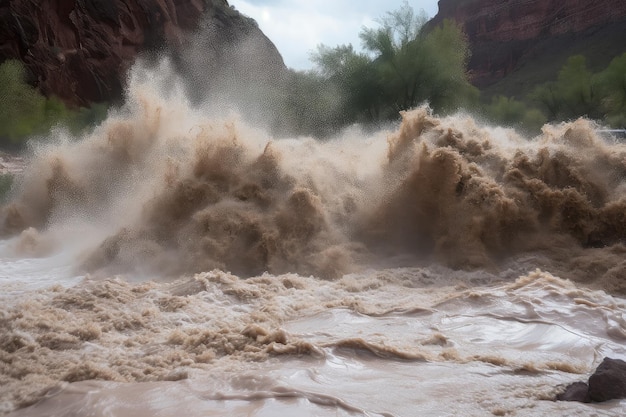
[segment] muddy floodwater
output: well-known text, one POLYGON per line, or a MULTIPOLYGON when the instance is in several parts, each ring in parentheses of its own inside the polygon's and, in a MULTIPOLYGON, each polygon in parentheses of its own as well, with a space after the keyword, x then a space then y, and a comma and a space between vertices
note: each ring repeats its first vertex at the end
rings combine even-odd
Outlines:
POLYGON ((76 139, 59 129, 47 143, 32 147, 0 214, 0 414, 11 416, 488 416, 621 416, 626 414, 626 401, 589 404, 553 401, 568 383, 586 380, 605 356, 626 360, 626 146, 597 134, 598 127, 586 119, 545 127, 539 137, 525 138, 508 129, 487 126, 465 114, 436 118, 426 106, 404 113, 398 125, 371 134, 352 127, 331 140, 273 137, 236 116, 217 117, 189 104, 183 96, 170 90, 165 98, 156 78, 134 69, 125 103, 92 132, 76 139))

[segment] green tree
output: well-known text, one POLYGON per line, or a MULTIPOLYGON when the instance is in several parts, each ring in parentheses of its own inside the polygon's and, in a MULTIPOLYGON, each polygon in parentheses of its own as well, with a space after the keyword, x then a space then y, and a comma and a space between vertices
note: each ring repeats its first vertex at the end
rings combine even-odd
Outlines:
POLYGON ((476 104, 479 97, 479 90, 469 83, 466 71, 467 64, 470 54, 467 41, 461 29, 452 21, 445 20, 441 26, 437 27, 427 36, 426 41, 429 46, 429 53, 427 57, 436 61, 430 65, 430 78, 427 84, 429 88, 426 93, 433 108, 443 111, 456 110, 460 107, 476 104))
POLYGON ((564 103, 569 115, 574 116, 584 115, 593 118, 597 118, 602 115, 599 111, 600 105, 599 97, 596 90, 593 80, 593 74, 587 67, 586 58, 580 55, 576 55, 569 58, 567 62, 560 72, 557 79, 564 103))
POLYGON ((467 42, 459 28, 449 21, 429 32, 423 30, 427 19, 423 12, 417 15, 406 1, 400 9, 388 13, 379 20, 380 28, 363 28, 360 34, 365 53, 357 53, 351 45, 332 48, 322 45, 312 57, 322 74, 341 91, 346 115, 356 121, 377 121, 398 118, 398 112, 428 102, 436 112, 450 111, 477 99, 478 91, 468 83, 466 72, 466 63, 469 53, 467 42))
POLYGON ((336 98, 340 111, 337 122, 344 125, 355 122, 370 122, 379 120, 380 116, 379 112, 382 87, 378 75, 370 57, 362 53, 357 53, 351 45, 343 45, 332 48, 320 44, 317 54, 312 55, 313 60, 318 66, 322 75, 326 80, 326 89, 331 89, 338 92, 336 98))
POLYGON ((14 145, 25 137, 37 133, 39 126, 43 125, 45 120, 45 98, 39 94, 36 90, 25 82, 25 72, 23 66, 17 61, 9 60, 0 65, 0 145, 14 145))
POLYGON ((9 60, 0 64, 0 147, 16 149, 23 146, 26 140, 34 136, 46 134, 53 126, 61 124, 76 133, 103 120, 106 115, 108 107, 106 103, 96 104, 89 108, 68 109, 62 101, 55 97, 46 98, 25 81, 25 69, 19 61, 9 60))
POLYGON ((565 120, 584 116, 594 119, 599 119, 603 117, 601 109, 601 100, 596 80, 591 71, 587 68, 586 59, 581 55, 576 55, 569 58, 559 73, 556 81, 546 83, 535 88, 528 98, 543 107, 551 120, 565 120))
POLYGON ((596 76, 598 90, 602 103, 602 108, 605 113, 606 120, 611 126, 624 128, 626 125, 626 52, 620 56, 613 59, 609 66, 596 76))
POLYGON ((485 107, 485 113, 488 119, 495 123, 516 128, 530 134, 534 134, 538 132, 542 126, 546 123, 547 119, 538 109, 530 108, 523 102, 503 96, 494 96, 492 100, 491 104, 485 107))
POLYGON ((425 19, 423 15, 416 15, 411 7, 406 2, 398 11, 388 12, 386 17, 380 19, 381 28, 376 29, 364 28, 360 35, 364 48, 374 56, 374 60, 370 62, 378 80, 378 87, 382 102, 383 117, 387 118, 396 116, 400 110, 404 110, 416 106, 419 99, 424 100, 423 81, 427 66, 422 64, 426 54, 427 46, 420 34, 425 19))
POLYGON ((563 102, 558 89, 557 83, 553 81, 542 84, 534 88, 532 92, 528 96, 529 100, 543 108, 548 116, 549 120, 557 120, 562 113, 563 107, 563 102))
POLYGON ((13 174, 8 173, 4 174, 0 174, 0 204, 6 201, 14 181, 14 177, 13 174))

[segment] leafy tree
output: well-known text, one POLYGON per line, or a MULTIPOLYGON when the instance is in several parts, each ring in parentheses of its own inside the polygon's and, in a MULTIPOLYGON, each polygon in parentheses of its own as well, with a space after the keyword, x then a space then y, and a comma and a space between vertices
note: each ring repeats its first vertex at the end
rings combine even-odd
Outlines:
POLYGON ((435 111, 442 112, 452 110, 467 102, 476 101, 479 92, 468 83, 465 71, 466 61, 469 55, 467 42, 459 28, 449 21, 427 33, 424 28, 427 18, 423 12, 417 15, 406 1, 400 9, 390 12, 379 20, 380 28, 364 28, 360 34, 365 53, 357 53, 350 44, 333 48, 321 45, 313 58, 320 71, 342 94, 346 117, 354 121, 374 122, 398 117, 398 112, 428 101, 435 111))
POLYGON ((341 114, 337 121, 344 125, 358 121, 363 122, 377 121, 380 117, 379 112, 381 93, 382 87, 375 68, 373 67, 371 58, 365 54, 356 52, 351 45, 343 45, 331 48, 321 44, 318 49, 318 53, 311 56, 320 69, 321 75, 327 79, 327 89, 332 89, 338 92, 337 103, 339 105, 341 114))
POLYGON ((563 106, 563 102, 558 89, 556 82, 548 82, 535 88, 528 96, 530 101, 535 103, 545 110, 550 120, 556 120, 562 114, 563 106))
POLYGON ((38 93, 34 88, 25 83, 25 72, 23 66, 17 61, 9 60, 0 65, 0 138, 4 145, 14 144, 23 138, 37 132, 37 128, 44 123, 45 98, 38 93))
POLYGON ((596 78, 598 91, 602 102, 602 108, 605 113, 607 122, 615 127, 626 127, 626 52, 620 56, 615 58, 604 71, 598 74, 596 78))
POLYGON ((95 104, 90 108, 68 109, 62 101, 55 97, 46 98, 25 81, 25 69, 19 61, 9 60, 0 64, 0 147, 16 149, 22 147, 26 140, 34 136, 43 135, 56 125, 61 124, 73 131, 77 132, 104 119, 107 111, 107 104, 95 104))
POLYGON ((491 104, 485 107, 486 116, 493 122, 503 125, 517 128, 531 134, 539 131, 542 126, 546 123, 547 119, 539 110, 532 108, 528 108, 524 102, 503 96, 494 96, 492 100, 491 104))
POLYGON ((455 110, 462 106, 472 105, 478 102, 479 90, 470 84, 466 72, 466 65, 470 54, 468 44, 460 28, 453 21, 445 20, 442 25, 433 30, 426 39, 431 52, 427 57, 436 61, 430 67, 430 82, 426 84, 429 88, 427 93, 431 104, 434 108, 443 111, 455 110))
POLYGON ((531 100, 544 107, 551 120, 562 120, 585 116, 591 118, 598 119, 602 117, 600 96, 593 73, 587 68, 585 56, 576 55, 569 58, 559 73, 556 82, 549 82, 535 88, 529 96, 531 100))
POLYGON ((382 98, 384 117, 394 117, 400 111, 420 104, 416 101, 424 95, 420 89, 427 66, 421 65, 427 48, 425 43, 417 41, 420 37, 420 30, 423 24, 422 19, 414 14, 413 10, 406 3, 400 10, 388 13, 387 17, 380 20, 382 26, 378 29, 363 29, 360 35, 364 48, 374 55, 374 61, 369 64, 374 67, 378 81, 379 92, 382 98))
POLYGON ((4 203, 8 196, 14 181, 13 175, 9 173, 4 174, 0 174, 0 203, 4 203))
POLYGON ((561 93, 562 100, 567 111, 571 116, 585 115, 591 118, 597 118, 601 115, 598 111, 600 107, 599 97, 596 90, 593 80, 593 75, 587 67, 585 56, 577 55, 569 58, 567 62, 559 73, 557 80, 561 93))

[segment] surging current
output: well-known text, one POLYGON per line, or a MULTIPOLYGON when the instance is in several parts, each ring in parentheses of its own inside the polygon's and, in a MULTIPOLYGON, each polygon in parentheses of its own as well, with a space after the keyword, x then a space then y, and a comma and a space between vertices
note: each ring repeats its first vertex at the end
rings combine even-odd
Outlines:
POLYGON ((37 146, 0 216, 2 266, 0 273, 0 411, 16 416, 69 415, 87 409, 98 415, 174 415, 184 409, 186 415, 408 416, 421 415, 623 415, 626 404, 586 405, 551 401, 564 384, 583 379, 606 356, 625 358, 626 323, 623 296, 626 291, 626 145, 601 137, 595 124, 585 119, 546 127, 538 138, 525 138, 508 129, 489 127, 467 115, 435 117, 426 106, 405 112, 396 127, 373 134, 350 128, 334 139, 277 138, 252 127, 235 115, 221 117, 189 104, 177 87, 164 87, 158 73, 136 67, 130 78, 127 101, 89 135, 74 139, 59 130, 51 144, 37 146))

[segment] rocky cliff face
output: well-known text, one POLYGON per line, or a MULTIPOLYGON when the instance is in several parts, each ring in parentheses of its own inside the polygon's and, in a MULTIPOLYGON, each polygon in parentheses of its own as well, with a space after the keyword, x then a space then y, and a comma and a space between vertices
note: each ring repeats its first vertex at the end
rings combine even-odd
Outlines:
POLYGON ((602 36, 609 37, 617 43, 625 45, 623 41, 626 37, 626 2, 622 0, 598 0, 594 1, 580 0, 440 0, 438 13, 430 23, 436 25, 446 19, 451 19, 461 24, 468 38, 472 52, 469 68, 475 84, 479 86, 490 85, 514 70, 524 58, 540 53, 539 49, 550 50, 551 46, 546 43, 553 39, 555 44, 565 45, 564 38, 576 36, 576 41, 584 41, 586 37, 594 36, 600 31, 608 32, 602 36))
POLYGON ((127 69, 141 52, 159 49, 183 56, 179 51, 203 38, 205 49, 200 53, 218 69, 229 56, 225 53, 241 42, 252 43, 257 49, 256 64, 274 72, 284 70, 282 58, 274 46, 263 34, 252 20, 241 15, 229 6, 225 0, 6 0, 0 3, 0 62, 9 59, 17 59, 25 63, 31 82, 47 95, 54 94, 69 104, 82 105, 92 102, 116 100, 121 96, 127 69), (204 34, 190 36, 199 27, 206 29, 204 34))

